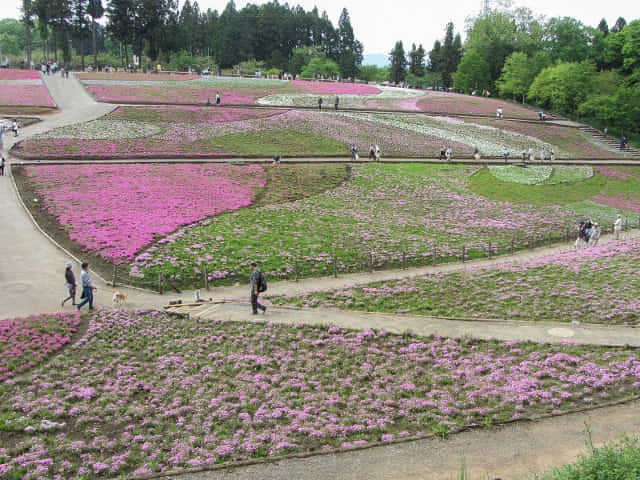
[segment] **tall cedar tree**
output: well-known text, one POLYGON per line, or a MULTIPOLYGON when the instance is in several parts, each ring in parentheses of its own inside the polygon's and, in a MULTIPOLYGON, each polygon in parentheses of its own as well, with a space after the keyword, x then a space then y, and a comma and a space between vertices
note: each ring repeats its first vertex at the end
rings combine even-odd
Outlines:
POLYGON ((395 83, 400 83, 404 82, 406 75, 406 70, 407 62, 403 45, 402 41, 397 41, 393 49, 390 53, 390 80, 395 83))

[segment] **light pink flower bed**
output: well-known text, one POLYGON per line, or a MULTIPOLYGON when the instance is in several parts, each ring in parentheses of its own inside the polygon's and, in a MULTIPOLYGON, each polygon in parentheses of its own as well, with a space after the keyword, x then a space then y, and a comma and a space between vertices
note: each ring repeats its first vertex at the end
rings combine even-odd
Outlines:
POLYGON ((185 81, 198 79, 200 76, 196 74, 170 74, 166 73, 154 74, 119 72, 114 73, 100 72, 93 73, 76 73, 75 76, 81 80, 99 80, 122 81, 185 81))
POLYGON ((11 106, 25 106, 52 107, 56 106, 44 84, 37 85, 27 84, 12 85, 0 85, 0 105, 11 106))
POLYGON ((496 112, 499 107, 503 107, 504 118, 530 119, 534 120, 538 118, 537 112, 511 103, 499 100, 468 95, 434 91, 430 92, 417 103, 418 108, 425 112, 457 114, 483 115, 496 116, 496 112))
POLYGON ((38 71, 32 70, 5 69, 4 69, 0 69, 0 80, 8 81, 13 80, 36 80, 40 79, 38 71))
POLYGON ((64 165, 26 166, 25 170, 43 204, 42 208, 53 214, 67 231, 70 238, 103 257, 123 261, 130 259, 146 245, 180 227, 226 211, 230 211, 249 206, 253 201, 256 189, 264 187, 266 181, 263 168, 257 165, 199 164, 150 164, 94 165, 64 165))
POLYGON ((379 89, 368 85, 351 83, 325 82, 301 81, 296 80, 291 82, 292 86, 296 87, 297 93, 322 94, 334 94, 338 95, 342 94, 347 95, 374 95, 382 93, 379 89))
POLYGON ((214 102, 218 92, 221 96, 223 105, 241 105, 254 104, 256 99, 266 94, 264 90, 238 88, 233 90, 215 87, 192 87, 157 85, 105 85, 86 84, 84 85, 98 101, 113 103, 125 102, 138 103, 175 104, 197 104, 204 105, 208 99, 214 102))

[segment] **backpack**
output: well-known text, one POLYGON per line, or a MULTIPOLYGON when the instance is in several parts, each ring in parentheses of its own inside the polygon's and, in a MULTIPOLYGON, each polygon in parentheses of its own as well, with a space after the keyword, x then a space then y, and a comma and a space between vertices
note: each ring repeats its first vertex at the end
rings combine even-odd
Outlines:
POLYGON ((260 274, 258 281, 258 292, 260 292, 261 293, 266 291, 267 289, 267 283, 264 275, 261 271, 260 274))

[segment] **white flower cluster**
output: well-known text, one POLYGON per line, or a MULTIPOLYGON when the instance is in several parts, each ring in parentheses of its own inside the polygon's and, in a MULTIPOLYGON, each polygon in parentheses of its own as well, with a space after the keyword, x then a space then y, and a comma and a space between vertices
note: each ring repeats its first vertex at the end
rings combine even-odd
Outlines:
POLYGON ((162 132, 162 128, 154 124, 123 120, 114 120, 99 119, 88 122, 76 124, 58 128, 49 131, 38 135, 38 138, 72 139, 85 140, 94 140, 102 139, 109 140, 139 138, 151 136, 162 132))
POLYGON ((549 166, 517 166, 509 165, 507 166, 488 166, 489 170, 495 178, 503 182, 515 183, 529 185, 538 185, 543 183, 548 179, 549 179, 553 171, 553 167, 549 166))
POLYGON ((584 166, 567 166, 565 167, 555 167, 552 175, 546 183, 550 184, 571 183, 582 181, 593 177, 594 172, 592 167, 584 166))
MULTIPOLYGON (((382 91, 380 94, 364 94, 360 95, 352 94, 339 94, 340 102, 340 107, 347 108, 367 108, 366 101, 373 100, 392 100, 414 98, 424 96, 424 92, 418 90, 414 90, 382 86, 375 86, 382 91)), ((287 93, 289 94, 274 94, 259 98, 256 102, 261 105, 273 106, 316 107, 319 97, 333 98, 335 95, 329 94, 287 93)), ((325 105, 330 108, 330 104, 325 105)))
POLYGON ((342 113, 348 117, 368 121, 416 132, 442 139, 444 143, 451 141, 478 148, 482 155, 491 156, 499 156, 503 155, 505 148, 509 150, 512 156, 517 156, 523 150, 527 150, 531 147, 538 151, 548 145, 536 138, 492 127, 478 125, 461 121, 455 118, 441 117, 431 117, 419 115, 374 114, 368 113, 342 113))

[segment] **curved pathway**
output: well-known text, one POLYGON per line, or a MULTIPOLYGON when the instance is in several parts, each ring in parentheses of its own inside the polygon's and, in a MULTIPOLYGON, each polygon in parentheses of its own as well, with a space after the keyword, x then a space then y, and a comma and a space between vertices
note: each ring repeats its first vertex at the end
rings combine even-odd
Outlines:
MULTIPOLYGON (((581 432, 586 421, 593 427, 596 442, 609 441, 624 432, 635 433, 640 432, 640 403, 635 403, 530 423, 466 432, 445 440, 424 440, 343 454, 280 461, 274 464, 187 475, 180 477, 190 480, 229 478, 273 479, 277 478, 324 479, 439 479, 458 478, 463 460, 474 478, 499 476, 504 479, 516 478, 573 460, 583 449, 585 437, 581 432)), ((18 199, 10 177, 0 177, 0 221, 4 227, 0 230, 0 244, 4 247, 0 259, 0 288, 7 299, 0 305, 0 319, 57 310, 64 291, 63 271, 65 262, 73 259, 40 233, 18 199)), ((502 322, 454 322, 423 317, 408 317, 396 315, 371 315, 347 312, 315 311, 299 312, 276 308, 267 318, 296 319, 303 313, 310 322, 344 321, 346 325, 361 327, 376 326, 397 330, 426 328, 444 333, 447 327, 450 334, 469 333, 478 336, 528 338, 542 341, 563 338, 589 343, 619 343, 628 337, 632 344, 640 343, 634 329, 540 324, 513 324, 502 322), (549 332, 564 327, 565 331, 549 332), (407 319, 414 324, 403 324, 407 319)), ((332 288, 388 278, 417 275, 431 271, 445 272, 478 265, 522 261, 564 251, 570 248, 565 245, 522 252, 512 256, 403 271, 387 271, 328 278, 270 284, 270 294, 294 293, 315 288, 332 288)), ((44 79, 61 112, 44 117, 41 123, 24 128, 18 140, 53 128, 100 117, 112 109, 113 105, 100 104, 91 99, 76 80, 52 76, 44 79)), ((192 299, 193 293, 164 296, 120 287, 129 294, 128 306, 134 308, 159 308, 173 298, 192 299)), ((217 317, 244 318, 248 309, 246 305, 233 303, 198 307, 217 312, 217 317)), ((247 286, 219 288, 201 295, 216 298, 246 298, 247 286)), ((113 289, 97 279, 98 292, 96 300, 97 305, 109 305, 113 289)), ((6 136, 9 149, 14 138, 6 136)))

